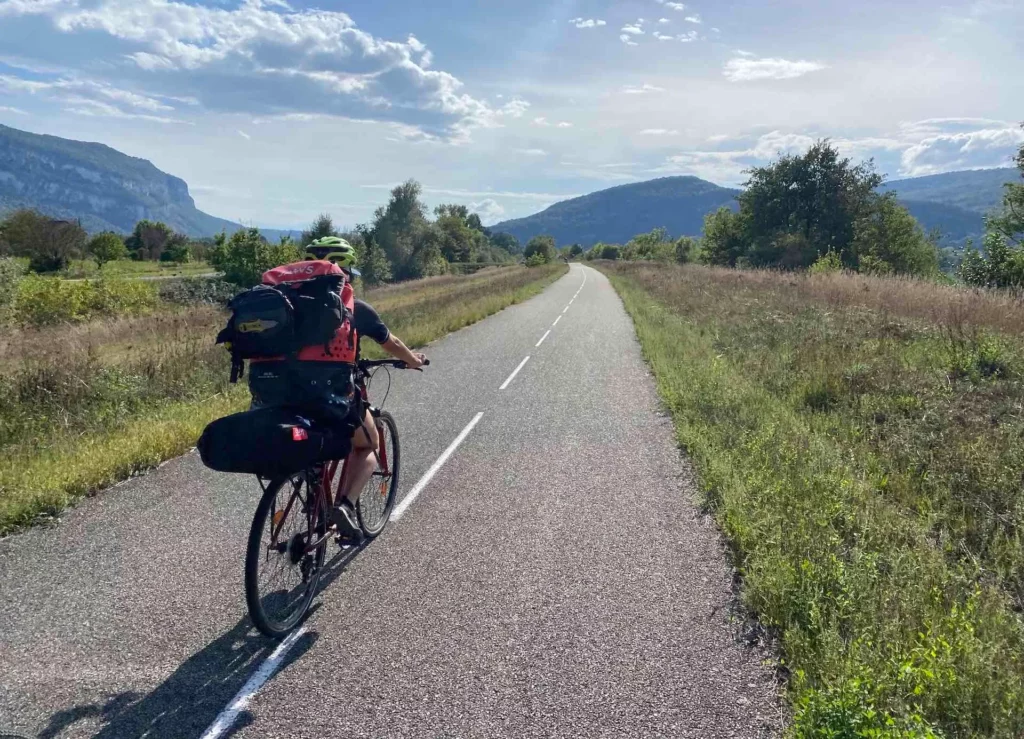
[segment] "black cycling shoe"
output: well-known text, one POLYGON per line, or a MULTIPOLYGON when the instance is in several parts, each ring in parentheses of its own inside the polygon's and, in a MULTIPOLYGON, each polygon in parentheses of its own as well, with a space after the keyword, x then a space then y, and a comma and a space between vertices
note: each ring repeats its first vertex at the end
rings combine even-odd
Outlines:
POLYGON ((358 544, 363 537, 354 508, 348 500, 344 499, 334 507, 331 512, 331 520, 336 525, 339 537, 345 540, 350 540, 358 544))

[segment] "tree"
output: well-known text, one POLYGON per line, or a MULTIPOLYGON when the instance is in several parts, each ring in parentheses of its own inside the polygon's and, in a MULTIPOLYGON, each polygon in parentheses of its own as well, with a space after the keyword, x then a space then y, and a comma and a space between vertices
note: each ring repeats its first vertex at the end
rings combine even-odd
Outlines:
POLYGON ((29 258, 29 269, 36 272, 52 272, 64 270, 69 266, 70 260, 83 252, 88 235, 78 222, 52 219, 42 213, 29 209, 21 209, 11 214, 3 224, 3 239, 6 245, 4 249, 14 256, 29 258))
POLYGON ((741 213, 737 213, 726 207, 721 207, 715 212, 705 216, 702 242, 704 259, 708 264, 735 267, 739 259, 745 256, 749 247, 745 219, 741 213))
POLYGON ((161 253, 159 259, 164 262, 173 262, 181 264, 191 261, 191 253, 189 241, 185 235, 174 233, 165 244, 164 249, 161 253))
POLYGON ((302 256, 302 252, 296 243, 289 240, 276 244, 269 244, 256 228, 240 229, 228 239, 214 262, 211 257, 211 264, 223 272, 225 281, 244 287, 250 287, 261 282, 263 272, 280 265, 300 260, 302 256))
POLYGON ((873 201, 865 214, 855 222, 854 238, 851 248, 858 271, 879 274, 901 274, 922 276, 933 275, 938 272, 938 250, 934 239, 927 236, 920 225, 909 212, 897 202, 895 192, 880 196, 873 196, 873 201))
POLYGON ((426 273, 436 274, 437 265, 434 250, 440 256, 437 234, 432 234, 426 219, 426 208, 420 200, 421 187, 416 181, 410 180, 392 189, 389 203, 375 211, 371 234, 387 256, 397 279, 407 279, 420 276, 426 273))
POLYGON ((329 236, 338 236, 338 232, 334 228, 332 217, 328 214, 322 213, 314 220, 309 229, 302 232, 301 237, 301 246, 304 247, 309 245, 312 241, 329 236))
POLYGON ((385 253, 372 237, 371 230, 367 225, 356 226, 356 238, 351 240, 357 250, 359 267, 364 284, 371 286, 381 285, 391 280, 392 276, 390 264, 385 253))
POLYGON ((128 252, 123 239, 116 233, 105 231, 94 236, 87 244, 86 251, 96 262, 99 269, 109 262, 127 258, 128 252))
POLYGON ((847 266, 856 267, 856 255, 853 248, 855 222, 867 213, 873 204, 873 192, 883 182, 870 161, 855 166, 826 140, 817 142, 802 156, 786 155, 770 165, 752 169, 744 192, 738 196, 748 248, 745 256, 753 266, 807 267, 827 251, 836 251, 847 266))
POLYGON ((440 250, 448 262, 470 262, 475 260, 477 254, 485 249, 488 243, 487 239, 481 231, 473 228, 469 224, 470 215, 465 205, 440 205, 435 210, 437 219, 434 225, 440 231, 440 250))
POLYGON ((696 240, 687 236, 683 236, 676 240, 673 246, 673 253, 674 261, 680 264, 684 264, 696 261, 699 255, 700 247, 696 240))
POLYGON ((554 260, 557 256, 557 251, 554 239, 550 236, 542 235, 533 238, 527 243, 523 255, 528 262, 534 255, 538 255, 539 259, 539 263, 548 263, 554 260))
POLYGON ((598 259, 613 260, 619 260, 621 250, 618 245, 608 244, 603 244, 597 257, 598 259))
POLYGON ((490 240, 493 245, 506 251, 511 254, 517 254, 522 252, 522 246, 516 237, 508 233, 500 232, 490 234, 490 240))
MULTIPOLYGON (((1024 182, 1019 183, 1006 183, 1005 188, 1001 213, 988 218, 986 224, 986 230, 997 233, 1017 247, 1024 247, 1024 182)), ((1024 179, 1024 145, 1023 143, 1014 160, 1021 174, 1024 179)))
POLYGON ((140 260, 157 260, 164 251, 168 242, 174 234, 173 230, 163 222, 156 222, 144 219, 136 223, 131 235, 125 240, 125 244, 133 259, 140 260))
POLYGON ((574 259, 578 257, 584 253, 584 249, 581 244, 577 243, 573 243, 569 248, 568 255, 570 259, 574 259))
MULTIPOLYGON (((1023 288, 1024 284, 1024 183, 1008 183, 1005 188, 1001 212, 986 219, 986 229, 982 253, 969 245, 965 252, 960 268, 960 275, 968 284, 978 286, 1023 288)), ((1024 178, 1024 143, 1014 160, 1024 178)))

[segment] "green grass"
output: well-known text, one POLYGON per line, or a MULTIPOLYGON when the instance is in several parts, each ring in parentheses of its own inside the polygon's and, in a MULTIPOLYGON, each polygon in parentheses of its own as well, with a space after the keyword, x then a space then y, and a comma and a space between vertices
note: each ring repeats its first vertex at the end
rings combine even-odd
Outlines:
POLYGON ((778 640, 793 708, 791 737, 1024 737, 1024 482, 1024 414, 1020 402, 1024 372, 1024 308, 1002 298, 931 285, 836 275, 815 277, 632 264, 605 267, 634 321, 640 342, 677 429, 678 440, 696 465, 704 498, 730 540, 745 603, 778 640))
MULTIPOLYGON (((57 274, 44 275, 56 279, 81 279, 151 277, 162 276, 169 277, 173 276, 184 277, 212 273, 216 271, 206 262, 192 262, 180 264, 147 260, 138 261, 125 259, 107 263, 101 270, 93 259, 73 259, 67 271, 57 274)), ((28 257, 16 259, 26 270, 29 262, 28 257)))
MULTIPOLYGON (((53 516, 77 499, 188 450, 209 421, 244 407, 248 397, 245 387, 229 385, 227 355, 212 342, 224 319, 217 309, 205 305, 142 316, 13 332, 0 338, 0 535, 53 516)), ((567 272, 564 264, 532 269, 513 267, 488 270, 469 276, 435 278, 372 290, 365 294, 394 332, 412 346, 420 346, 532 296, 567 272)))

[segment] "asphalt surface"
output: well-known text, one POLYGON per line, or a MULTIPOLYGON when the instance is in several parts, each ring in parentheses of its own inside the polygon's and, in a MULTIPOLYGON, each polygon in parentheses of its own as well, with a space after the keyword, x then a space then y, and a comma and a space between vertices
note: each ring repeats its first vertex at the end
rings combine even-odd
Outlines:
MULTIPOLYGON (((777 734, 781 713, 777 687, 764 653, 743 644, 731 614, 731 577, 716 528, 695 508, 689 471, 677 450, 626 313, 606 278, 588 267, 573 265, 569 274, 539 296, 432 344, 427 373, 396 373, 385 405, 399 420, 404 495, 479 412, 481 420, 413 503, 373 544, 357 553, 334 554, 304 632, 284 654, 280 668, 249 700, 222 736, 269 737, 599 737, 763 737, 777 734), (504 390, 498 390, 527 355, 530 359, 504 390)), ((202 735, 277 647, 250 628, 242 588, 244 545, 259 490, 251 479, 209 472, 193 453, 85 502, 53 526, 0 540, 0 729, 30 736, 185 737, 202 735)), ((379 377, 372 394, 380 401, 386 384, 379 377)))

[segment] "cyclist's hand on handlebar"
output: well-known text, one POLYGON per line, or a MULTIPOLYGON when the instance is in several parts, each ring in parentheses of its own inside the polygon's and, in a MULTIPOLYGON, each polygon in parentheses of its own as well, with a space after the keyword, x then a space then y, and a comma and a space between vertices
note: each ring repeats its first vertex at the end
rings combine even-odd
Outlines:
POLYGON ((420 370, 424 365, 429 364, 429 361, 423 353, 415 352, 411 352, 411 355, 417 360, 415 364, 406 361, 407 369, 420 370))

